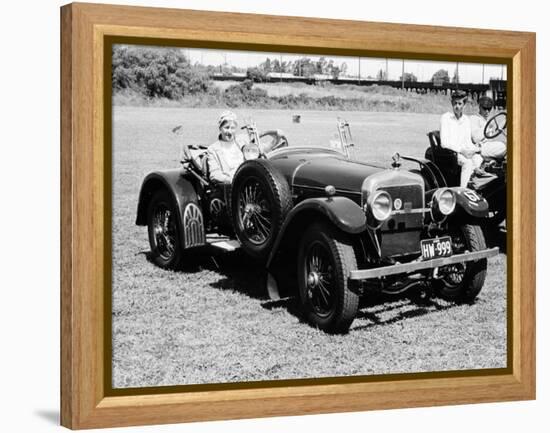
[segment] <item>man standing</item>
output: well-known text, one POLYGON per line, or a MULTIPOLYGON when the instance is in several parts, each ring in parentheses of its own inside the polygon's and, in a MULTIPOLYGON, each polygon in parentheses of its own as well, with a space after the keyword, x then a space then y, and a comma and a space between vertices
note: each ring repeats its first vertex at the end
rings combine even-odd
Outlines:
POLYGON ((444 113, 441 118, 440 136, 441 140, 441 147, 455 151, 457 154, 457 160, 461 168, 460 187, 467 187, 469 181, 474 169, 479 167, 483 161, 480 155, 480 148, 473 144, 470 120, 463 113, 464 107, 467 97, 467 93, 461 90, 455 90, 451 96, 451 100, 453 111, 444 113))
POLYGON ((484 96, 479 99, 479 113, 474 115, 470 116, 470 120, 472 137, 472 141, 481 147, 481 155, 484 160, 494 160, 503 159, 506 155, 506 144, 504 139, 494 140, 496 139, 489 140, 484 137, 484 130, 489 116, 494 106, 492 98, 484 96))

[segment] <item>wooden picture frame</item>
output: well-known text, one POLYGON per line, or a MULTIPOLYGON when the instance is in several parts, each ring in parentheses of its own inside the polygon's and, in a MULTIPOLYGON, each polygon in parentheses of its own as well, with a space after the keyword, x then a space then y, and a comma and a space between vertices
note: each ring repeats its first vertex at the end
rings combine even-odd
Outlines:
POLYGON ((531 33, 271 16, 75 3, 61 8, 61 423, 74 429, 258 417, 535 399, 535 36, 531 33), (111 156, 104 151, 105 117, 111 111, 104 104, 104 68, 108 53, 107 38, 148 38, 156 45, 176 45, 186 43, 197 47, 247 49, 270 51, 376 56, 419 59, 502 62, 508 69, 508 112, 512 117, 509 184, 508 282, 508 368, 496 371, 454 372, 450 374, 408 374, 326 382, 312 380, 299 386, 276 386, 272 384, 219 388, 197 386, 185 392, 164 392, 158 389, 136 395, 111 392, 105 369, 105 343, 111 338, 105 315, 107 298, 103 290, 111 272, 108 257, 110 206, 106 191, 111 156))

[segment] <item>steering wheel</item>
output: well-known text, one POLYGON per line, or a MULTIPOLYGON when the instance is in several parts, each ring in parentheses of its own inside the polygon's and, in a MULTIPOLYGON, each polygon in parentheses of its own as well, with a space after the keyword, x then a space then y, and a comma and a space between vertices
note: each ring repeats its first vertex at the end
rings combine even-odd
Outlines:
POLYGON ((489 119, 486 123, 484 130, 484 138, 491 139, 495 138, 502 133, 502 134, 506 135, 507 121, 507 111, 503 111, 496 114, 489 118, 489 119), (503 125, 499 124, 503 122, 503 125))
POLYGON ((277 149, 288 146, 288 140, 284 134, 282 130, 268 130, 270 131, 265 131, 260 134, 260 138, 262 151, 266 154, 277 149), (268 140, 261 140, 265 138, 268 140))

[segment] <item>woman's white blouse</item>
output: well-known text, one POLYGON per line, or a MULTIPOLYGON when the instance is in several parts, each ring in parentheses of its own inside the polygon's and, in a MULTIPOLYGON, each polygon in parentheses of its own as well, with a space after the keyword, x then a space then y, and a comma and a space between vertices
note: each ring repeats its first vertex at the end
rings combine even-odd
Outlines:
POLYGON ((237 169, 244 160, 242 149, 243 144, 241 139, 238 137, 233 142, 226 142, 219 140, 208 147, 208 158, 209 174, 210 180, 217 182, 226 183, 231 181, 237 169))

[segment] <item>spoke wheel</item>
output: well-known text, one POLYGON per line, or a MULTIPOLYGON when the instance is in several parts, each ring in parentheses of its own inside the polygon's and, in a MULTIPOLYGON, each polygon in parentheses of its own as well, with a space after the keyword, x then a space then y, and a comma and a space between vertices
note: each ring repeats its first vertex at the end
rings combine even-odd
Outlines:
POLYGON ((159 190, 153 196, 150 203, 148 211, 148 228, 149 240, 151 251, 151 258, 154 263, 163 268, 176 268, 180 265, 182 254, 180 244, 176 210, 171 196, 165 190, 159 190))
POLYGON ((301 307, 305 318, 312 326, 319 328, 329 333, 343 333, 347 332, 357 313, 359 299, 358 295, 350 290, 348 277, 350 271, 357 268, 355 254, 349 238, 329 224, 319 223, 312 225, 305 233, 301 240, 298 255, 298 278, 301 307))
MULTIPOLYGON (((466 267, 464 263, 456 263, 442 268, 441 270, 444 275, 442 281, 445 286, 451 288, 455 288, 461 285, 465 279, 466 267)), ((456 228, 451 234, 451 241, 453 254, 458 254, 466 252, 466 248, 461 229, 456 228)))
MULTIPOLYGON (((441 267, 440 272, 442 279, 437 281, 437 291, 440 296, 447 300, 459 303, 468 303, 473 302, 481 290, 485 281, 487 265, 487 259, 482 259, 473 262, 459 263, 448 266, 441 267)), ((463 225, 450 226, 450 232, 453 248, 453 254, 457 254, 482 250, 486 248, 485 238, 479 225, 475 225, 465 224, 463 225)))
POLYGON ((239 195, 238 208, 238 218, 239 226, 253 245, 261 245, 267 241, 272 234, 272 224, 273 214, 267 198, 258 180, 254 178, 250 178, 245 182, 239 195))
POLYGON ((289 185, 283 175, 265 159, 247 160, 241 164, 234 177, 231 187, 231 217, 235 233, 245 251, 253 257, 261 261, 265 260, 270 253, 286 216, 290 210, 292 203, 289 185))
POLYGON ((161 204, 154 210, 153 221, 153 229, 155 238, 155 242, 158 253, 164 260, 168 260, 174 255, 175 251, 176 237, 175 220, 171 210, 163 204, 161 204))
POLYGON ((327 317, 333 313, 335 305, 334 293, 330 289, 335 286, 336 278, 334 271, 334 267, 331 261, 330 254, 323 243, 319 242, 314 242, 308 249, 306 259, 305 277, 307 281, 307 293, 308 301, 315 313, 320 317, 327 317))

